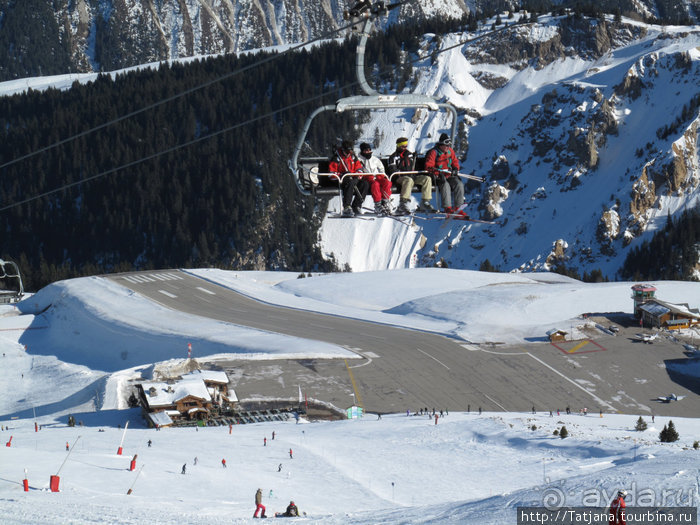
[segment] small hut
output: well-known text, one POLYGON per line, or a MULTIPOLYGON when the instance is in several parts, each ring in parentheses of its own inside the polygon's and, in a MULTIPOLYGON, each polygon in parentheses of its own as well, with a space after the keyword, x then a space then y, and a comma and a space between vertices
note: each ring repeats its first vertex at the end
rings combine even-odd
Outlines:
POLYGON ((553 329, 546 332, 550 342, 560 342, 566 340, 567 332, 559 329, 553 329))

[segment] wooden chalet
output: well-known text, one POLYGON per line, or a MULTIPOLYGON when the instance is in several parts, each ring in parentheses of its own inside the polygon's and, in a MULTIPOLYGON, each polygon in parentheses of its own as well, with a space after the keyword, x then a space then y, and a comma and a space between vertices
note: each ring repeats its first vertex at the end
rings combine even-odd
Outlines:
POLYGON ((558 342, 566 340, 567 332, 559 329, 553 329, 546 332, 550 342, 558 342))
POLYGON ((666 302, 655 298, 647 301, 639 306, 639 310, 642 321, 644 325, 653 327, 666 328, 671 330, 691 327, 700 323, 700 312, 696 309, 691 309, 686 303, 677 304, 666 302))
POLYGON ((229 391, 228 385, 230 380, 224 371, 202 370, 196 370, 182 376, 182 380, 202 380, 204 383, 214 403, 220 405, 237 403, 238 400, 233 390, 229 391))
POLYGON ((234 392, 228 389, 228 378, 225 372, 196 370, 183 376, 179 380, 168 382, 145 382, 137 385, 139 401, 145 416, 151 425, 160 427, 185 421, 207 420, 219 407, 237 402, 237 398, 234 392))

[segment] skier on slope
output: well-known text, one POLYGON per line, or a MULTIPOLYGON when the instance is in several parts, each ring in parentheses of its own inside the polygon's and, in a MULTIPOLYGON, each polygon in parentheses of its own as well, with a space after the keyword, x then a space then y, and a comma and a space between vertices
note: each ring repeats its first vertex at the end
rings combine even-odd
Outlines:
MULTIPOLYGON (((335 153, 329 164, 329 171, 336 174, 340 179, 343 175, 355 173, 359 172, 362 168, 362 164, 357 158, 353 150, 353 142, 348 140, 343 140, 340 148, 337 148, 335 153)), ((352 203, 355 193, 355 189, 358 181, 358 177, 348 175, 344 177, 340 185, 342 193, 342 215, 345 217, 354 217, 354 213, 352 209, 352 203)))
POLYGON ((290 503, 287 507, 285 512, 283 513, 279 513, 279 512, 275 514, 275 517, 298 517, 299 515, 299 511, 294 501, 290 501, 290 503))
MULTIPOLYGON (((450 214, 455 213, 464 203, 464 186, 459 177, 458 172, 460 167, 459 162, 452 147, 452 142, 448 135, 443 133, 436 144, 426 155, 425 168, 437 178, 439 188, 442 202, 445 213, 450 214)), ((465 213, 461 212, 460 215, 467 217, 465 213)))
POLYGON ((617 496, 612 502, 609 509, 609 525, 626 525, 625 514, 625 510, 626 506, 625 499, 627 495, 627 491, 623 489, 618 491, 617 496))
POLYGON ((262 511, 260 518, 265 518, 267 517, 265 513, 266 509, 264 505, 262 505, 262 489, 260 488, 256 491, 255 500, 256 507, 253 518, 258 518, 258 514, 261 509, 262 511))

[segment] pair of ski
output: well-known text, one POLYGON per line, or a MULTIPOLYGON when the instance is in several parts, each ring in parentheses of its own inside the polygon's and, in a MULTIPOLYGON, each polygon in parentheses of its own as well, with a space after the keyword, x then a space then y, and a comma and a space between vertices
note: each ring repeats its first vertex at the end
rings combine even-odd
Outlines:
POLYGON ((417 219, 422 220, 441 220, 446 221, 451 219, 477 223, 483 224, 494 225, 499 224, 494 221, 490 221, 479 219, 472 218, 464 215, 454 213, 450 214, 442 212, 437 213, 428 215, 429 216, 416 215, 412 214, 411 216, 417 219))
POLYGON ((477 223, 493 225, 498 224, 497 222, 472 218, 467 215, 465 211, 467 207, 467 204, 463 204, 456 209, 453 213, 437 212, 428 214, 416 215, 415 212, 410 215, 419 220, 441 220, 446 221, 451 219, 477 223))
MULTIPOLYGON (((495 225, 499 223, 480 219, 475 219, 459 213, 452 213, 438 212, 434 213, 414 212, 408 214, 396 215, 380 215, 375 213, 375 210, 368 208, 362 208, 366 212, 362 215, 356 215, 353 217, 344 216, 341 214, 336 214, 328 215, 329 218, 353 218, 365 220, 374 220, 377 218, 391 218, 397 220, 405 218, 423 220, 439 220, 446 221, 451 219, 490 225, 495 225)), ((459 207, 458 211, 461 211, 463 207, 459 207)))

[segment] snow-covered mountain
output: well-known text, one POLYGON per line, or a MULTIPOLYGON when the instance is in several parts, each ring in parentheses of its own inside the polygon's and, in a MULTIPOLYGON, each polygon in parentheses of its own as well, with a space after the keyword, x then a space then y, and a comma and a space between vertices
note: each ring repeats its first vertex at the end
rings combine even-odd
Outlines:
MULTIPOLYGON (((119 69, 149 62, 248 50, 311 40, 344 25, 343 12, 358 3, 352 0, 93 0, 58 1, 49 4, 41 0, 25 0, 21 2, 0 2, 0 21, 6 34, 0 41, 0 45, 12 61, 12 74, 4 79, 65 72, 51 69, 51 64, 44 62, 38 71, 32 55, 43 53, 53 56, 54 66, 69 64, 70 71, 79 73, 119 69)), ((434 16, 458 18, 470 12, 518 11, 524 2, 517 0, 413 0, 402 2, 383 2, 387 5, 402 3, 400 7, 392 10, 382 21, 382 25, 434 16)), ((595 3, 601 8, 646 20, 653 19, 684 23, 697 19, 700 8, 700 0, 607 0, 595 3)), ((551 5, 566 5, 574 3, 566 0, 554 0, 551 5)), ((547 3, 539 2, 540 8, 546 8, 547 3)))
MULTIPOLYGON (((410 91, 442 97, 458 107, 461 119, 456 149, 462 160, 462 172, 486 177, 486 184, 468 183, 466 195, 469 215, 498 222, 490 225, 458 221, 418 221, 383 219, 368 221, 326 221, 320 234, 325 252, 356 271, 398 267, 436 265, 475 269, 487 260, 503 271, 548 269, 560 263, 583 272, 598 269, 612 279, 632 247, 638 246, 671 217, 698 205, 700 176, 697 133, 700 122, 700 27, 651 26, 627 19, 547 16, 532 24, 518 24, 463 45, 478 34, 427 35, 423 40, 424 61, 418 63, 410 91), (350 249, 345 239, 354 238, 350 249)), ((410 137, 409 148, 425 153, 448 127, 447 121, 421 112, 383 111, 373 115, 360 140, 375 141, 375 153, 389 155, 398 136, 410 137)))
MULTIPOLYGON (((0 46, 6 43, 8 52, 18 62, 31 63, 31 54, 44 52, 52 55, 68 53, 71 71, 80 73, 118 69, 150 62, 241 51, 313 40, 348 23, 343 18, 343 12, 355 5, 354 1, 334 0, 85 0, 54 2, 52 8, 42 1, 33 9, 29 0, 22 6, 0 1, 0 23, 4 22, 5 30, 13 33, 0 40, 0 46), (30 32, 33 43, 25 42, 26 32, 30 32)), ((463 0, 411 1, 386 17, 382 23, 391 23, 397 19, 420 18, 433 15, 460 17, 477 6, 479 2, 463 0)), ((18 77, 33 76, 42 72, 30 70, 18 77)), ((50 74, 67 72, 51 70, 50 74)), ((503 8, 508 2, 498 2, 503 8)))
MULTIPOLYGON (((700 26, 660 26, 613 14, 592 18, 568 14, 539 16, 535 22, 524 10, 511 16, 505 10, 471 32, 423 36, 419 56, 405 56, 414 69, 405 91, 431 95, 455 104, 460 115, 456 145, 464 172, 486 177, 487 183, 467 185, 468 214, 497 224, 386 219, 324 222, 319 238, 325 254, 355 271, 437 265, 476 270, 487 261, 501 271, 549 269, 560 264, 582 273, 600 269, 603 275, 614 279, 629 251, 646 240, 671 217, 696 207, 700 177, 697 132, 700 119, 700 26)), ((376 153, 389 156, 399 135, 410 137, 409 147, 424 154, 450 123, 423 112, 395 111, 375 112, 363 128, 360 139, 374 143, 376 153)), ((77 77, 67 75, 53 79, 26 79, 0 85, 2 93, 52 85, 68 87, 77 77)), ((165 0, 147 3, 167 21, 197 6, 233 6, 234 2, 179 2, 179 9, 162 16, 173 4, 165 0)), ((112 15, 123 9, 136 19, 147 16, 140 1, 114 1, 112 15)), ((169 57, 209 51, 200 47, 177 51, 183 33, 168 33, 169 57)), ((442 3, 439 9, 453 17, 480 4, 455 0, 442 3)), ((342 2, 319 2, 331 20, 342 20, 342 2)), ((318 35, 302 29, 263 42, 279 43, 318 35)), ((83 0, 68 5, 92 14, 102 3, 83 0)), ((400 9, 439 10, 427 1, 407 4, 400 9)), ((660 8, 637 2, 648 11, 644 16, 660 16, 660 8)), ((684 2, 688 17, 697 12, 697 2, 684 2)), ((285 2, 276 2, 278 14, 291 11, 285 2)), ((393 86, 375 86, 382 92, 391 92, 393 86)), ((199 14, 200 25, 210 15, 199 14)), ((194 31, 199 39, 206 32, 194 31)), ((133 31, 137 22, 127 24, 133 31)))

